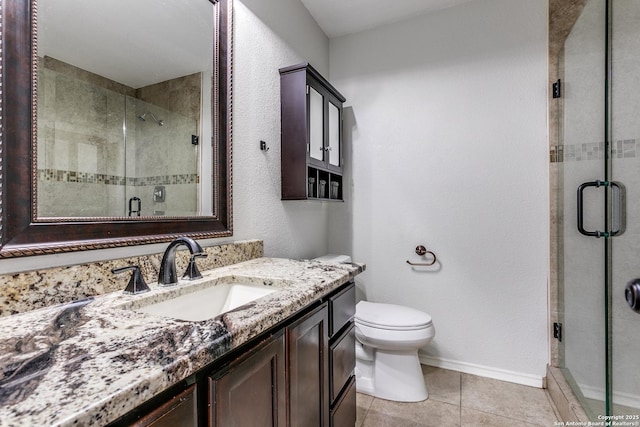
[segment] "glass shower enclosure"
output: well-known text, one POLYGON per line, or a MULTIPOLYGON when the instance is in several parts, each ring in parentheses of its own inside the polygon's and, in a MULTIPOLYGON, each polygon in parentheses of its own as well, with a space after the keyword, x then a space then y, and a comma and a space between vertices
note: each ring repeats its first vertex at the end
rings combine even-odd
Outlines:
POLYGON ((199 194, 200 152, 198 138, 200 134, 200 91, 188 90, 201 84, 201 76, 197 74, 178 78, 135 90, 49 57, 40 59, 38 83, 38 216, 60 218, 164 216, 194 216, 199 214, 199 194), (194 97, 197 101, 193 108, 172 108, 173 104, 192 106, 194 97), (167 87, 175 88, 172 93, 167 87))
POLYGON ((556 142, 552 146, 552 171, 556 173, 555 201, 557 216, 555 235, 557 241, 558 321, 554 326, 557 340, 557 362, 590 419, 601 422, 608 416, 618 416, 617 421, 640 422, 640 285, 634 286, 632 281, 640 276, 640 92, 640 2, 635 0, 572 0, 563 41, 557 62, 551 61, 552 70, 559 78, 553 86, 552 108, 556 142))

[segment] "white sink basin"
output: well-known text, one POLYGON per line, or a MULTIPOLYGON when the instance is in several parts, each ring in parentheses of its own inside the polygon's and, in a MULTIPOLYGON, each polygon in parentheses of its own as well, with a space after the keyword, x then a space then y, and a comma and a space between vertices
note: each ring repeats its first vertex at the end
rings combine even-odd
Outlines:
POLYGON ((210 319, 279 290, 262 285, 241 283, 225 283, 216 284, 184 294, 168 298, 162 301, 149 303, 133 309, 138 312, 190 321, 201 321, 210 319))

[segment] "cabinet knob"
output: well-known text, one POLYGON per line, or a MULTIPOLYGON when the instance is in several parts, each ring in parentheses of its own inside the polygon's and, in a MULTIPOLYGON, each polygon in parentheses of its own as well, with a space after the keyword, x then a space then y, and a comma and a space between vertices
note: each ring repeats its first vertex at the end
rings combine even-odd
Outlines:
POLYGON ((328 146, 330 147, 325 147, 324 150, 327 151, 331 151, 332 149, 332 147, 328 146))

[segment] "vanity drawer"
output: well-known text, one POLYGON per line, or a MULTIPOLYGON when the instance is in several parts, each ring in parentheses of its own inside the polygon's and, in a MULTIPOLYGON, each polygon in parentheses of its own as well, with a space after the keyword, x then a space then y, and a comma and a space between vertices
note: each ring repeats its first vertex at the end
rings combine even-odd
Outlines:
POLYGON ((350 285, 343 290, 329 298, 330 316, 329 333, 330 337, 334 334, 339 332, 348 322, 352 320, 355 315, 355 286, 352 281, 350 285))
POLYGON ((331 370, 330 377, 331 384, 330 387, 330 401, 333 402, 338 396, 345 385, 353 374, 355 366, 355 328, 353 322, 349 328, 344 331, 335 341, 330 347, 329 353, 331 370))
POLYGON ((353 427, 356 419, 356 394, 355 377, 351 377, 349 383, 340 399, 336 404, 331 411, 331 417, 330 427, 353 427))

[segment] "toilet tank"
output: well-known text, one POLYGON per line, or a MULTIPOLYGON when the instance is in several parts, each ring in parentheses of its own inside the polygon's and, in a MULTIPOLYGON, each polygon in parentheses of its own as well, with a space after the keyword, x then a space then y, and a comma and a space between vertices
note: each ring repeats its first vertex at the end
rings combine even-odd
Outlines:
POLYGON ((317 258, 314 258, 314 260, 326 262, 339 263, 351 263, 352 261, 351 257, 347 255, 328 254, 317 258))

